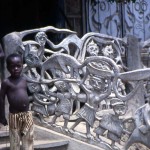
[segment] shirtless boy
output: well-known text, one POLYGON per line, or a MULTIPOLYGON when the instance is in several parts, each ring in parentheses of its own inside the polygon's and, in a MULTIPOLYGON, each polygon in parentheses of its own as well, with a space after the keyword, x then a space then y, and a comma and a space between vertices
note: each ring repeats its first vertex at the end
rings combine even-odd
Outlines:
POLYGON ((0 123, 4 125, 7 125, 7 121, 5 117, 5 97, 6 95, 9 103, 9 124, 10 144, 10 150, 20 150, 20 141, 22 141, 22 149, 25 150, 33 150, 33 123, 32 114, 29 110, 29 101, 27 91, 27 84, 26 80, 21 74, 23 67, 23 63, 21 55, 13 53, 14 54, 9 55, 6 60, 7 66, 8 71, 10 72, 10 76, 2 82, 1 86, 0 97, 0 123))

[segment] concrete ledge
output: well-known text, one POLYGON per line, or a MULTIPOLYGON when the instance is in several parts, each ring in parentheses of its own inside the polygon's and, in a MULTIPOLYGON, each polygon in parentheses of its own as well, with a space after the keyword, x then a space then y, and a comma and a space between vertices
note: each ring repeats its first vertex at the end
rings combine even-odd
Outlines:
POLYGON ((0 138, 7 137, 9 137, 9 131, 0 131, 0 138))
POLYGON ((61 147, 65 146, 69 144, 69 141, 63 140, 53 140, 55 141, 46 140, 48 141, 44 140, 37 140, 39 141, 35 141, 34 144, 34 149, 39 149, 43 148, 41 149, 46 148, 52 148, 61 147))
MULTIPOLYGON (((35 141, 34 144, 34 150, 47 150, 45 149, 52 150, 57 150, 59 148, 62 150, 67 150, 67 148, 69 141, 63 140, 52 140, 54 141, 46 140, 37 140, 39 141, 35 141)), ((10 148, 10 144, 8 143, 6 144, 1 144, 0 146, 0 150, 9 150, 10 148)))

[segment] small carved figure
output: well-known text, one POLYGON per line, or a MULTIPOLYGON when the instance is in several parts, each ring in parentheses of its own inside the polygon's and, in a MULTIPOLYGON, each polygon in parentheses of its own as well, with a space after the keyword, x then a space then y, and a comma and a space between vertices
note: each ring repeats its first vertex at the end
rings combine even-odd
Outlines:
POLYGON ((22 47, 23 46, 22 39, 26 36, 30 34, 41 32, 46 32, 61 33, 71 34, 75 34, 75 32, 67 29, 59 29, 52 26, 46 26, 46 27, 34 29, 21 31, 22 32, 14 32, 10 33, 5 36, 4 35, 3 41, 4 39, 4 45, 5 51, 7 48, 7 51, 11 51, 15 52, 18 48, 20 46, 22 47))
POLYGON ((115 144, 115 142, 118 142, 119 144, 121 136, 123 132, 130 134, 129 133, 129 132, 123 129, 123 119, 122 121, 119 117, 125 114, 126 110, 126 107, 124 102, 116 98, 115 98, 111 100, 111 107, 112 107, 115 114, 113 114, 109 113, 102 116, 102 118, 100 118, 99 125, 98 127, 94 129, 94 131, 96 134, 96 140, 101 141, 102 141, 98 135, 103 136, 104 132, 107 131, 108 131, 107 134, 107 138, 111 140, 112 142, 110 146, 113 150, 117 150, 119 149, 115 144))
POLYGON ((48 87, 44 84, 34 83, 28 83, 28 89, 31 94, 33 94, 29 97, 33 102, 31 108, 31 110, 35 112, 34 114, 39 118, 40 118, 41 123, 42 122, 46 122, 45 121, 43 116, 48 116, 46 117, 53 115, 54 115, 57 100, 53 98, 53 99, 50 97, 45 96, 45 91, 48 91, 48 87), (46 106, 48 107, 45 107, 46 106))
POLYGON ((48 36, 44 33, 46 32, 41 32, 43 31, 39 32, 35 35, 35 39, 41 46, 45 46, 47 37, 48 36))
POLYGON ((114 51, 112 47, 112 45, 107 45, 101 50, 103 55, 106 57, 108 57, 114 60, 114 51))
POLYGON ((99 50, 99 48, 97 44, 92 40, 88 43, 87 47, 87 51, 90 56, 98 56, 99 50))
MULTIPOLYGON (((38 32, 35 36, 35 39, 36 41, 40 46, 38 50, 38 54, 36 55, 38 55, 40 60, 41 60, 41 62, 45 60, 46 60, 46 58, 44 54, 46 50, 45 48, 46 40, 47 42, 47 37, 46 33, 41 31, 42 32, 38 32)), ((49 51, 47 52, 53 53, 53 51, 46 49, 49 51)))
POLYGON ((10 149, 20 149, 20 140, 22 140, 22 146, 24 150, 33 150, 33 123, 32 114, 29 110, 29 103, 30 103, 27 92, 27 84, 26 80, 21 74, 23 66, 23 61, 21 55, 12 53, 14 54, 9 55, 6 60, 7 66, 7 68, 11 75, 6 79, 2 82, 0 94, 0 119, 0 123, 7 125, 7 122, 5 116, 5 96, 7 96, 9 104, 9 125, 10 133, 9 131, 10 137, 10 149))
MULTIPOLYGON (((95 123, 95 118, 96 112, 99 106, 99 103, 110 95, 111 91, 111 83, 110 79, 107 79, 107 83, 105 78, 95 77, 97 76, 91 76, 89 80, 89 83, 91 87, 91 89, 89 89, 83 84, 80 85, 83 90, 84 90, 86 94, 84 94, 85 96, 82 95, 82 99, 85 99, 86 102, 82 108, 77 112, 77 116, 79 117, 77 120, 70 129, 73 130, 81 121, 85 121, 86 123, 86 130, 87 138, 93 138, 90 131, 90 127, 93 127, 94 121, 95 123), (106 87, 107 84, 107 88, 106 87)), ((76 99, 79 99, 80 95, 78 94, 76 99)))
MULTIPOLYGON (((38 74, 37 69, 41 68, 42 62, 43 64, 43 59, 45 59, 44 52, 44 48, 43 50, 42 46, 38 45, 40 44, 34 41, 27 41, 22 43, 24 43, 25 50, 24 53, 24 59, 25 63, 24 67, 25 66, 23 70, 23 74, 24 73, 29 75, 27 77, 31 76, 30 77, 35 79, 39 79, 40 77, 39 72, 38 74)), ((46 72, 45 71, 46 78, 51 79, 51 76, 46 72)))
MULTIPOLYGON (((46 43, 49 44, 47 45, 51 47, 49 48, 54 50, 53 51, 49 50, 46 51, 51 53, 62 52, 67 52, 65 53, 70 54, 70 51, 69 44, 72 43, 75 45, 76 45, 77 49, 77 53, 79 53, 79 48, 78 48, 81 43, 79 39, 76 34, 73 34, 70 35, 65 39, 57 45, 56 45, 50 41, 45 33, 46 32, 41 32, 43 31, 39 32, 38 32, 35 37, 35 39, 43 48, 44 49, 46 43)), ((71 32, 73 33, 73 31, 71 32)))
MULTIPOLYGON (((113 48, 112 45, 107 45, 101 50, 102 52, 102 53, 104 56, 109 58, 115 61, 117 63, 115 64, 119 66, 118 67, 120 70, 121 73, 123 70, 123 66, 120 66, 122 65, 118 63, 120 63, 115 57, 115 53, 113 48)), ((118 84, 117 82, 118 90, 121 94, 126 95, 125 86, 123 82, 122 83, 121 79, 118 79, 118 84)))
POLYGON ((40 58, 39 50, 38 52, 40 45, 39 47, 38 43, 34 42, 33 44, 33 42, 31 43, 32 42, 24 44, 25 48, 24 59, 26 65, 23 70, 23 73, 27 73, 29 70, 33 75, 34 73, 34 78, 37 78, 38 75, 37 75, 36 71, 34 71, 36 67, 40 67, 42 63, 42 61, 40 58))
POLYGON ((70 91, 69 93, 69 89, 71 88, 69 85, 69 83, 62 81, 58 81, 54 83, 56 84, 55 85, 58 91, 57 93, 52 93, 54 92, 47 91, 47 96, 51 96, 55 97, 59 99, 56 107, 55 114, 51 122, 49 123, 53 125, 54 125, 56 121, 56 119, 62 115, 63 115, 64 121, 64 126, 63 126, 67 131, 67 125, 70 117, 70 113, 72 108, 72 104, 71 101, 73 97, 71 93, 70 91))

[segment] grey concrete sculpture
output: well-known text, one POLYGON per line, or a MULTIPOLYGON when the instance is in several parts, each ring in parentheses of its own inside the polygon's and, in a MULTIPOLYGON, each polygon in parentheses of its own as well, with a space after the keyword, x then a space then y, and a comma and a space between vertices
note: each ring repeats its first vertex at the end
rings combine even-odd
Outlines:
MULTIPOLYGON (((97 145, 106 150, 110 150, 128 148, 136 142, 141 143, 150 148, 148 140, 149 136, 150 123, 149 112, 150 108, 148 103, 141 107, 137 107, 136 115, 128 116, 127 109, 129 104, 128 101, 138 94, 137 92, 141 87, 145 86, 145 82, 150 76, 150 70, 149 68, 129 70, 128 69, 123 62, 122 57, 127 48, 127 43, 125 39, 118 38, 94 32, 85 34, 81 39, 72 31, 65 29, 58 29, 51 26, 47 27, 19 32, 14 32, 7 35, 3 38, 5 52, 6 56, 13 52, 18 52, 23 56, 24 64, 23 74, 30 82, 28 83, 28 87, 30 94, 30 99, 33 101, 31 109, 34 111, 35 115, 40 117, 41 122, 50 128, 62 133, 82 140, 97 145), (47 32, 60 33, 67 33, 69 35, 56 45, 48 39, 47 32), (85 121, 86 132, 81 134, 76 131, 77 126, 79 126, 85 121), (132 88, 128 92, 125 84, 132 81, 134 83, 132 88), (110 105, 106 110, 102 110, 101 107, 103 101, 110 105), (35 39, 30 39, 24 40, 24 37, 29 34, 34 34, 35 39), (127 139, 123 146, 120 143, 124 133, 127 139), (77 48, 72 51, 68 44, 72 44, 77 48), (59 125, 57 121, 63 119, 63 124, 59 125), (134 124, 135 120, 135 128, 131 131, 131 124, 134 124), (70 121, 74 122, 70 126, 70 121), (106 130, 107 134, 103 137, 106 130), (108 143, 110 139, 112 143, 108 143), (50 117, 50 120, 45 120, 50 117)), ((144 47, 149 47, 149 41, 140 44, 144 47)), ((146 88, 143 88, 144 92, 146 93, 146 88)))

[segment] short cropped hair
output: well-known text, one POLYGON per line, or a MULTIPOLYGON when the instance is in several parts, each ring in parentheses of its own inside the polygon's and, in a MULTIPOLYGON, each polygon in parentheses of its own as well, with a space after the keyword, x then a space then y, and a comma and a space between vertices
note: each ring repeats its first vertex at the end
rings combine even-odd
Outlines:
POLYGON ((12 58, 16 57, 20 58, 21 62, 22 60, 22 56, 20 54, 16 53, 13 53, 9 55, 8 56, 6 59, 6 64, 9 65, 10 61, 11 63, 12 58))

